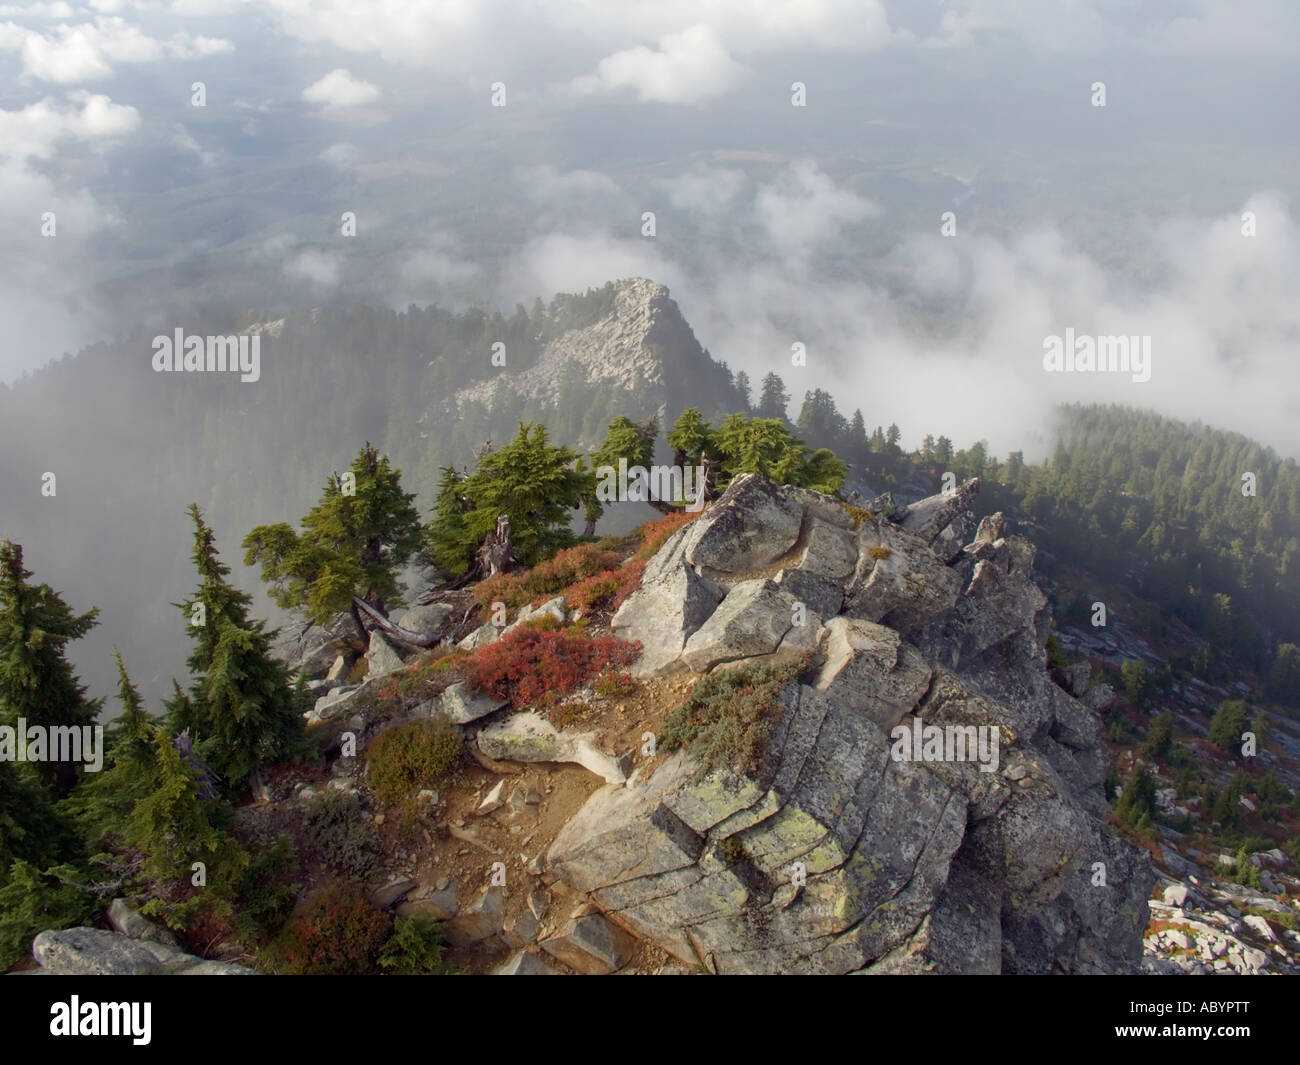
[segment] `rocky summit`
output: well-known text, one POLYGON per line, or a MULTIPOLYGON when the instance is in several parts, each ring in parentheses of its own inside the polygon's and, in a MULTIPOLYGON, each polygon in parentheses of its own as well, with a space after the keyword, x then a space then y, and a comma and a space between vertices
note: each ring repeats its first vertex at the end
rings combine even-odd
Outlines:
POLYGON ((975 481, 883 516, 869 508, 852 510, 830 498, 745 475, 698 519, 672 536, 646 566, 643 583, 612 620, 615 633, 642 642, 641 673, 701 672, 757 662, 807 661, 808 669, 782 689, 780 714, 758 770, 703 772, 686 750, 596 792, 556 836, 547 865, 619 926, 682 959, 720 973, 1095 973, 1133 971, 1141 959, 1153 873, 1147 856, 1108 829, 1096 698, 1076 698, 1050 679, 1047 666, 1048 603, 1029 576, 1035 549, 1021 538, 1003 536, 1001 514, 974 522, 975 481), (890 734, 913 723, 922 728, 996 729, 1000 763, 902 757, 890 734))
MULTIPOLYGON (((372 633, 364 654, 345 618, 281 645, 318 697, 306 720, 326 738, 327 762, 257 783, 254 803, 239 808, 241 831, 256 839, 294 831, 308 841, 307 859, 326 877, 345 856, 366 882, 366 907, 436 920, 458 967, 503 975, 630 972, 799 973, 1111 973, 1139 971, 1156 875, 1148 855, 1110 830, 1099 715, 1116 697, 1084 664, 1048 670, 1049 602, 1031 578, 1035 550, 996 513, 975 520, 978 479, 904 506, 885 496, 860 505, 742 473, 697 518, 674 517, 658 546, 610 571, 627 596, 583 618, 563 595, 524 605, 508 620, 475 613, 467 591, 435 592, 400 617, 395 631, 439 641, 427 654, 372 633), (557 699, 483 687, 478 669, 548 640, 605 648, 628 672, 603 672, 557 699), (395 729, 440 728, 470 755, 453 774, 398 806, 381 797, 377 766, 415 736, 395 729)), ((84 928, 42 933, 33 950, 45 972, 242 972, 237 948, 208 963, 192 957, 119 900, 113 932, 84 928)), ((1267 965, 1241 947, 1240 966, 1267 965)))

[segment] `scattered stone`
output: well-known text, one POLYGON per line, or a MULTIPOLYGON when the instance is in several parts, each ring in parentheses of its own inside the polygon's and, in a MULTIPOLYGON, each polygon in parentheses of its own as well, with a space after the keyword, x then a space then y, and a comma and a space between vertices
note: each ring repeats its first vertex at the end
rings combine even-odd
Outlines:
POLYGON ((559 975, 534 953, 520 951, 512 956, 500 966, 493 971, 493 975, 559 975))
POLYGON ((484 717, 508 706, 508 700, 496 699, 486 695, 473 693, 465 683, 457 682, 445 689, 437 703, 435 712, 441 714, 457 724, 467 724, 484 717))
POLYGON ((397 649, 377 630, 371 632, 369 647, 366 656, 369 666, 367 673, 367 678, 377 678, 399 670, 403 667, 403 660, 397 649))
POLYGON ((592 734, 573 734, 561 732, 535 712, 515 714, 480 731, 476 742, 482 753, 493 759, 522 762, 572 762, 580 765, 611 783, 622 783, 626 778, 626 771, 620 760, 602 752, 595 746, 592 734))
POLYGON ((1258 915, 1251 914, 1243 917, 1241 922, 1270 942, 1277 942, 1277 936, 1265 918, 1258 915))
POLYGON ((559 624, 563 625, 568 621, 569 613, 569 607, 566 599, 562 595, 551 599, 535 608, 531 608, 526 605, 521 608, 515 622, 505 627, 502 633, 503 637, 528 622, 548 616, 552 618, 559 624))
POLYGON ((112 901, 107 911, 107 920, 114 930, 133 939, 150 941, 179 949, 179 945, 174 935, 169 931, 159 926, 133 908, 126 899, 118 898, 112 901))
POLYGON ((503 793, 506 781, 500 779, 479 804, 475 812, 479 816, 485 816, 494 812, 504 805, 503 793))
POLYGON ((457 947, 469 947, 499 935, 503 929, 503 895, 500 888, 489 887, 484 889, 473 903, 445 923, 444 930, 448 942, 457 947))
POLYGON ((410 608, 397 619, 396 624, 403 629, 425 636, 434 636, 440 633, 446 621, 455 610, 451 605, 443 603, 431 603, 429 604, 418 604, 410 608))
POLYGON ((409 877, 399 877, 376 889, 369 894, 368 899, 372 905, 381 910, 386 910, 391 908, 405 897, 416 885, 416 881, 409 877))
POLYGON ((502 634, 502 629, 489 622, 470 633, 457 644, 458 649, 471 653, 498 640, 502 634))
POLYGON ((542 942, 541 948, 580 973, 594 975, 611 973, 623 967, 630 957, 634 948, 634 940, 624 931, 614 926, 600 914, 592 913, 572 919, 561 933, 542 942))

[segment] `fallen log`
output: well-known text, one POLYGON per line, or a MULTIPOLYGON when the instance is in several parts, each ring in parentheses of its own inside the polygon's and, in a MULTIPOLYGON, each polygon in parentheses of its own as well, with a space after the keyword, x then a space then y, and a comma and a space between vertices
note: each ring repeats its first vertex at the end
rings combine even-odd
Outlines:
POLYGON ((352 601, 355 608, 367 616, 383 634, 391 640, 414 648, 427 649, 437 645, 438 639, 434 636, 417 633, 397 625, 369 604, 358 598, 354 597, 352 601))

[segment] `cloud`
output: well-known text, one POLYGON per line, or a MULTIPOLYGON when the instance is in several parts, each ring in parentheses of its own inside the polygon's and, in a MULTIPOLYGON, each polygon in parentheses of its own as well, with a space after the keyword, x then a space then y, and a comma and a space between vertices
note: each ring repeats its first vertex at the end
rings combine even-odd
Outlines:
POLYGON ((479 277, 481 273, 480 268, 460 255, 450 238, 442 234, 435 234, 428 239, 428 246, 413 253, 402 265, 401 272, 404 279, 409 283, 422 286, 454 287, 479 277))
POLYGON ((376 10, 377 5, 347 0, 267 0, 266 6, 275 17, 282 34, 310 43, 327 43, 351 52, 376 54, 389 61, 410 64, 443 61, 459 73, 478 68, 492 55, 493 35, 516 33, 519 14, 512 21, 510 7, 467 0, 387 0, 376 10), (491 31, 486 27, 496 16, 491 31))
POLYGON ((811 161, 803 160, 790 165, 776 183, 765 186, 758 191, 755 202, 755 214, 768 238, 781 254, 800 260, 806 259, 812 250, 847 225, 878 215, 879 207, 849 191, 841 189, 811 161))
POLYGON ((568 200, 577 199, 586 203, 593 197, 610 198, 621 198, 624 194, 621 188, 609 176, 597 171, 582 169, 561 171, 552 166, 543 164, 522 169, 519 178, 525 195, 534 202, 553 204, 558 200, 568 200))
POLYGON ((728 92, 741 80, 745 58, 791 50, 873 51, 912 38, 909 32, 892 29, 882 0, 627 0, 618 4, 594 4, 587 0, 554 0, 546 4, 522 5, 511 0, 387 0, 381 6, 346 0, 264 0, 282 35, 311 44, 327 43, 350 52, 377 55, 390 62, 431 69, 446 79, 468 80, 481 87, 512 69, 543 63, 553 72, 549 79, 571 91, 604 92, 631 89, 643 100, 678 103, 702 100, 728 92), (570 65, 585 55, 600 57, 593 72, 585 58, 576 71, 570 65))
POLYGON ((756 371, 777 370, 795 396, 794 415, 804 390, 825 386, 849 409, 862 403, 868 417, 898 422, 913 444, 926 432, 946 432, 962 444, 985 438, 1001 454, 1044 434, 1051 408, 1062 402, 1112 402, 1155 409, 1176 417, 1245 430, 1290 454, 1300 454, 1299 402, 1292 387, 1295 342, 1300 338, 1300 308, 1290 295, 1300 283, 1300 241, 1295 223, 1277 195, 1256 195, 1243 206, 1257 216, 1258 237, 1243 237, 1239 212, 1219 219, 1181 217, 1151 227, 1135 257, 1162 280, 1141 287, 1092 258, 1049 223, 1012 238, 912 236, 889 255, 891 286, 830 277, 825 271, 793 272, 783 261, 764 257, 728 270, 720 263, 709 264, 721 280, 711 288, 705 276, 685 286, 683 305, 703 342, 733 365, 758 353, 756 371), (1129 374, 1048 374, 1042 367, 1043 341, 1068 329, 1094 336, 1150 336, 1152 348, 1151 380, 1137 384, 1129 374), (796 339, 808 345, 808 369, 788 365, 789 344, 796 339))
POLYGON ((579 292, 602 286, 613 279, 635 276, 652 278, 671 287, 685 276, 677 265, 664 258, 652 243, 642 239, 616 237, 606 232, 589 230, 581 233, 550 233, 530 238, 517 255, 511 257, 501 285, 506 301, 528 303, 540 293, 579 292))
POLYGON ((172 142, 174 146, 185 153, 194 155, 204 167, 214 166, 220 157, 219 153, 214 152, 204 149, 196 139, 183 124, 177 123, 172 136, 172 142))
POLYGON ((134 107, 116 104, 107 96, 81 93, 71 97, 80 107, 61 105, 48 97, 16 111, 0 110, 0 157, 18 160, 50 158, 60 140, 105 138, 118 136, 134 131, 140 125, 140 116, 134 107))
POLYGON ((67 19, 74 17, 75 12, 72 6, 62 0, 51 3, 38 3, 19 5, 0 5, 0 17, 49 18, 67 19))
POLYGON ((363 153, 356 145, 345 142, 339 142, 331 145, 320 153, 321 160, 339 170, 348 171, 355 169, 360 163, 364 157, 363 153))
POLYGON ((139 127, 141 117, 134 108, 113 103, 108 97, 81 93, 68 100, 43 99, 16 110, 0 110, 0 228, 6 235, 6 254, 0 257, 0 318, 6 322, 7 342, 0 356, 0 380, 8 380, 59 352, 74 350, 95 337, 106 326, 92 300, 87 300, 85 290, 89 280, 84 265, 92 260, 88 238, 118 221, 111 204, 102 203, 85 190, 68 187, 51 163, 61 145, 70 141, 102 150, 139 127), (54 223, 53 236, 42 232, 49 215, 54 223))
POLYGON ((777 55, 870 55, 890 49, 982 50, 991 47, 1043 55, 1105 56, 1118 53, 1296 55, 1300 45, 1300 8, 1286 0, 1259 0, 1244 17, 1236 0, 1204 0, 1143 5, 1127 0, 953 0, 916 5, 887 4, 882 0, 623 0, 615 5, 576 0, 523 4, 506 0, 285 0, 189 0, 171 3, 171 13, 200 14, 239 10, 257 11, 276 34, 313 47, 327 46, 419 70, 422 76, 484 88, 496 79, 509 82, 514 101, 527 84, 548 85, 560 92, 594 94, 625 93, 647 103, 694 104, 723 96, 742 84, 748 70, 777 55))
POLYGON ((337 287, 342 277, 343 267, 343 258, 341 254, 312 248, 307 248, 298 252, 284 264, 284 274, 291 279, 307 282, 316 287, 329 289, 337 287))
POLYGON ((680 210, 707 215, 723 213, 741 193, 746 183, 745 175, 738 170, 704 165, 661 183, 672 206, 680 210))
POLYGON ((168 44, 168 53, 173 59, 196 59, 235 52, 235 45, 227 39, 204 36, 193 36, 186 34, 179 34, 168 44))
POLYGON ((21 52, 23 72, 30 77, 58 84, 77 84, 111 77, 115 63, 134 64, 155 62, 165 58, 192 59, 235 51, 233 43, 224 39, 179 33, 166 42, 160 41, 119 17, 98 17, 95 21, 72 25, 62 24, 47 32, 30 30, 10 22, 0 25, 0 50, 21 52))
POLYGON ((579 0, 561 0, 550 9, 556 25, 571 33, 583 32, 595 39, 611 39, 619 36, 657 39, 692 26, 706 25, 731 52, 752 55, 792 50, 872 51, 912 36, 891 29, 885 6, 880 0, 629 0, 617 5, 595 5, 579 0))
POLYGON ((529 303, 536 294, 583 290, 617 277, 646 276, 669 285, 703 345, 754 379, 775 370, 793 395, 792 417, 808 389, 827 388, 847 414, 860 405, 870 425, 895 421, 913 445, 926 433, 946 433, 962 446, 985 438, 996 453, 1046 448, 1052 409, 1062 402, 1120 403, 1247 432, 1289 454, 1300 455, 1300 397, 1290 384, 1300 327, 1300 229, 1280 195, 1260 193, 1223 217, 1179 216, 1142 227, 1123 270, 1102 262, 1050 221, 1004 237, 974 234, 945 239, 935 230, 906 236, 884 255, 870 276, 844 275, 837 258, 855 239, 852 226, 869 223, 879 210, 808 162, 797 162, 757 183, 723 167, 702 167, 667 185, 674 206, 696 212, 697 222, 763 238, 744 242, 744 254, 713 240, 682 248, 587 227, 533 234, 512 257, 500 284, 502 301, 529 303), (1144 384, 1122 373, 1048 373, 1043 368, 1044 340, 1070 328, 1078 335, 1151 337, 1152 373, 1144 384), (790 364, 791 343, 807 345, 807 367, 790 364), (1243 236, 1242 212, 1253 212, 1257 236, 1243 236), (1134 283, 1134 272, 1156 280, 1134 283))
POLYGON ((727 93, 740 83, 745 69, 733 60, 713 29, 706 25, 701 24, 661 37, 657 51, 641 45, 608 56, 600 61, 594 74, 575 79, 568 84, 572 91, 584 94, 632 89, 640 100, 665 103, 695 103, 727 93))
POLYGON ((1030 5, 1016 0, 954 0, 945 8, 938 30, 923 42, 932 47, 966 48, 1012 38, 1039 54, 1113 54, 1121 51, 1178 54, 1296 54, 1300 30, 1300 9, 1285 0, 1257 0, 1246 13, 1236 0, 1200 0, 1196 5, 1118 4, 1110 0, 1038 0, 1030 5))
POLYGON ((356 78, 345 68, 336 68, 302 91, 302 98, 307 102, 321 105, 327 109, 337 109, 363 106, 377 101, 383 94, 378 87, 370 83, 356 78))
POLYGON ((172 0, 168 6, 170 11, 177 15, 203 17, 228 14, 248 8, 251 0, 172 0))

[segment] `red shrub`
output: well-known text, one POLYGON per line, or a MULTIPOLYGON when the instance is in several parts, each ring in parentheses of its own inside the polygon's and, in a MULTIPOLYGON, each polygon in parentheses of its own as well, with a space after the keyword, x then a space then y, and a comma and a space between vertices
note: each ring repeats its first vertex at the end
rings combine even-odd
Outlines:
POLYGON ((671 535, 695 519, 703 511, 689 512, 684 510, 644 524, 636 531, 642 542, 634 557, 638 560, 647 560, 657 552, 671 535))
POLYGON ((645 562, 637 561, 587 578, 564 589, 564 594, 571 608, 578 609, 586 615, 598 607, 607 606, 614 610, 639 586, 645 562))
POLYGON ((524 625, 498 641, 479 650, 469 664, 469 683, 472 690, 510 701, 513 706, 520 707, 539 702, 548 704, 580 687, 590 678, 607 669, 630 664, 639 654, 640 644, 627 643, 611 636, 593 638, 563 630, 550 630, 524 625))
POLYGON ((337 882, 311 897, 297 914, 291 917, 276 943, 274 952, 277 972, 294 975, 362 974, 369 971, 389 932, 389 917, 366 901, 355 887, 337 882))
POLYGON ((474 587, 473 594, 477 603, 488 610, 493 602, 503 602, 508 607, 517 607, 529 601, 529 596, 523 585, 523 574, 502 573, 482 580, 474 587))
POLYGON ((630 595, 640 587, 643 574, 646 564, 646 560, 635 560, 622 568, 625 576, 611 605, 611 609, 616 611, 630 595))
POLYGON ((518 607, 530 602, 535 604, 559 593, 572 584, 609 569, 619 562, 618 556, 593 544, 582 544, 575 547, 559 551, 555 556, 520 574, 498 574, 479 583, 474 590, 475 600, 485 608, 494 602, 504 602, 508 608, 518 607))

